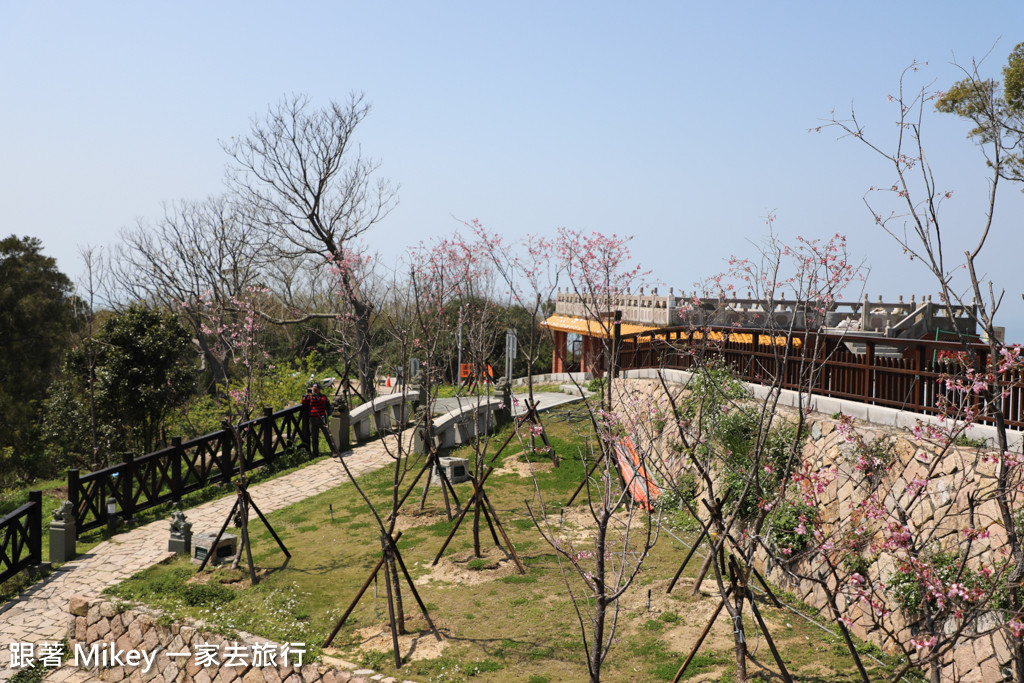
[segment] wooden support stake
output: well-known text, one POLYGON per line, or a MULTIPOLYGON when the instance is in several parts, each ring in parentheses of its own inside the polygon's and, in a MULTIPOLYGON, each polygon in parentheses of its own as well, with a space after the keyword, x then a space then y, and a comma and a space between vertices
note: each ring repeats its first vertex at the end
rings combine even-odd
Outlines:
MULTIPOLYGON (((371 583, 375 582, 377 575, 385 560, 383 553, 380 559, 379 559, 355 597, 323 644, 323 648, 328 647, 336 635, 369 587, 371 583)), ((392 541, 396 544, 403 532, 399 531, 392 541)))
POLYGON ((724 607, 726 602, 733 587, 730 586, 726 591, 719 604, 691 651, 681 666, 673 680, 673 683, 678 683, 687 668, 699 650, 703 642, 709 633, 721 611, 724 607))

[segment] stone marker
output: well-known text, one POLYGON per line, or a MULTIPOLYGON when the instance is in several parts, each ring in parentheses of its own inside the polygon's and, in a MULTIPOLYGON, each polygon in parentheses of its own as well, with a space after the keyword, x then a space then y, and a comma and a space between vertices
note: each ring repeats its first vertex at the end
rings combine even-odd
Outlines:
POLYGON ((210 564, 219 564, 233 557, 237 550, 237 537, 231 534, 223 534, 215 550, 211 547, 216 537, 215 533, 204 533, 195 535, 192 563, 201 564, 208 554, 212 554, 210 564))
POLYGON ((66 562, 74 558, 76 554, 76 525, 73 508, 71 501, 65 500, 58 509, 52 513, 53 517, 50 527, 49 553, 50 561, 56 563, 66 562))

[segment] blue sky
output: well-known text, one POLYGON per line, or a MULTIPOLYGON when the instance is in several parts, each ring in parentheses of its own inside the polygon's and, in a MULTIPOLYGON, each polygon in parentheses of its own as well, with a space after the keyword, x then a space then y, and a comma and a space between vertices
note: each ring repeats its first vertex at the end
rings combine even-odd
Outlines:
MULTIPOLYGON (((1024 2, 942 2, 647 2, 338 2, 0 2, 0 200, 3 234, 36 235, 69 276, 81 272, 77 246, 112 244, 120 228, 160 217, 163 202, 221 193, 226 157, 218 142, 247 131, 249 119, 288 93, 305 93, 321 104, 361 90, 375 108, 358 133, 364 152, 382 161, 381 172, 401 186, 399 206, 368 238, 387 263, 419 239, 452 232, 460 219, 476 218, 510 238, 565 227, 635 235, 633 253, 663 285, 683 289, 724 268, 728 255, 753 256, 770 211, 783 238, 847 234, 851 251, 871 266, 866 288, 871 297, 935 293, 933 282, 874 225, 861 197, 870 185, 891 184, 889 169, 860 145, 831 133, 807 133, 833 110, 845 116, 853 105, 869 132, 891 140, 894 113, 886 98, 911 60, 929 61, 913 83, 941 87, 959 77, 951 62, 990 54, 981 72, 997 77, 1009 51, 1024 38, 1024 2)), ((984 165, 960 121, 930 114, 924 123, 929 155, 940 187, 955 191, 946 208, 949 251, 959 253, 972 241, 983 216, 984 165)), ((1012 340, 1024 342, 1024 282, 1019 273, 1023 200, 1018 188, 1004 187, 991 245, 982 264, 987 275, 1008 292, 1002 318, 1012 340)))

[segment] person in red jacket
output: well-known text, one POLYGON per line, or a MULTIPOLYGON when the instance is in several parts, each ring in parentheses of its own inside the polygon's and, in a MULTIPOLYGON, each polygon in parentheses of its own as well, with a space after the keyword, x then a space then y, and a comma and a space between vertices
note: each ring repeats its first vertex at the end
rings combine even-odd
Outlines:
POLYGON ((313 438, 319 438, 318 431, 323 433, 331 450, 331 457, 339 457, 337 449, 329 429, 328 419, 329 399, 321 391, 320 383, 314 383, 308 390, 302 401, 302 405, 308 407, 311 430, 313 438))

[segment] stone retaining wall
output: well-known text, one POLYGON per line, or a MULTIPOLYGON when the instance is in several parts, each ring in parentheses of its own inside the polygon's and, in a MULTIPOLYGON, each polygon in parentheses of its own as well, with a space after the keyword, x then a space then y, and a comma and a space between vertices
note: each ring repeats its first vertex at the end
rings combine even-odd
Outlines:
POLYGON ((189 622, 166 624, 160 613, 151 609, 78 596, 73 596, 69 606, 67 662, 74 662, 76 652, 80 653, 78 667, 92 671, 103 681, 139 683, 220 683, 367 683, 398 683, 396 679, 337 661, 340 667, 303 661, 300 666, 293 651, 285 662, 281 655, 283 645, 242 633, 236 638, 228 638, 205 630, 202 624, 189 622), (203 649, 216 652, 217 665, 204 666, 196 661, 203 649), (126 663, 128 652, 142 652, 151 662, 126 663), (110 660, 110 651, 120 653, 116 661, 110 660), (276 653, 274 664, 270 664, 269 652, 276 653), (171 656, 172 653, 188 653, 188 656, 171 656), (253 666, 254 660, 264 666, 253 666), (236 654, 234 663, 228 659, 236 654))
MULTIPOLYGON (((822 530, 826 537, 842 531, 852 510, 870 494, 883 497, 890 512, 897 500, 909 513, 908 524, 916 535, 929 540, 933 547, 957 548, 965 528, 972 527, 986 533, 972 544, 971 561, 991 562, 1007 542, 997 504, 990 495, 996 485, 995 466, 987 457, 993 453, 974 447, 942 447, 926 440, 917 440, 905 430, 860 422, 854 425, 855 434, 869 444, 882 442, 892 457, 890 469, 872 477, 855 467, 856 452, 848 437, 836 429, 839 420, 818 414, 810 414, 810 435, 802 456, 819 468, 835 468, 835 478, 818 499, 828 501, 820 511, 822 530), (922 494, 915 497, 913 481, 930 480, 922 494), (968 500, 972 496, 976 499, 972 525, 968 500)), ((1012 660, 1008 635, 1000 617, 988 612, 966 627, 953 653, 945 659, 944 676, 952 681, 1002 681, 1002 671, 1012 660)), ((794 574, 811 575, 820 559, 811 559, 790 568, 772 564, 762 549, 757 558, 772 582, 785 588, 826 616, 832 617, 823 587, 814 581, 797 581, 794 574)), ((852 622, 850 630, 858 637, 890 650, 891 644, 884 641, 872 627, 866 607, 851 595, 840 594, 837 598, 838 607, 852 622)), ((881 555, 868 571, 873 580, 886 582, 897 567, 890 555, 881 555)), ((906 642, 912 636, 897 609, 882 621, 906 642)), ((898 522, 895 516, 882 522, 898 522)))
MULTIPOLYGON (((998 506, 992 495, 997 481, 991 448, 956 446, 945 448, 924 438, 916 440, 911 428, 922 416, 894 412, 882 414, 888 424, 878 424, 862 418, 854 422, 852 436, 839 433, 840 419, 819 411, 807 416, 808 439, 801 454, 814 471, 835 469, 835 477, 819 497, 821 530, 829 539, 849 527, 851 511, 869 495, 879 495, 891 513, 897 502, 909 512, 907 524, 919 538, 927 538, 934 548, 960 548, 964 529, 971 527, 983 533, 972 544, 969 564, 996 560, 1007 542, 998 506), (857 452, 850 436, 869 444, 884 443, 890 465, 870 475, 856 466, 857 452), (912 482, 928 479, 922 495, 915 497, 912 482), (968 500, 975 500, 973 524, 968 500)), ((998 612, 987 612, 967 624, 953 652, 944 659, 943 680, 990 682, 1000 681, 1012 660, 1009 635, 998 612)), ((814 575, 824 561, 818 557, 782 566, 773 562, 761 548, 754 559, 770 580, 819 612, 823 619, 834 619, 823 587, 815 581, 797 579, 797 575, 814 575)), ((858 637, 892 652, 894 646, 880 635, 864 605, 848 591, 837 596, 837 604, 844 617, 852 620, 850 630, 858 637)), ((659 401, 664 397, 661 383, 653 378, 637 377, 622 387, 617 401, 628 400, 628 392, 638 392, 659 401)), ((872 581, 887 583, 897 566, 893 556, 882 555, 867 570, 872 581)), ((899 610, 894 610, 882 622, 905 642, 912 638, 899 610)), ((681 392, 688 374, 665 372, 669 389, 681 392)), ((671 452, 675 434, 668 429, 660 445, 663 452, 671 452)), ((795 411, 779 401, 778 418, 795 419, 795 411)), ((991 434, 967 432, 970 437, 988 440, 991 434)), ((1011 442, 1020 444, 1022 434, 1013 432, 1011 442)), ((880 523, 902 523, 892 515, 880 523)), ((834 409, 849 416, 846 404, 834 409)), ((934 424, 934 420, 920 419, 923 425, 934 424)), ((947 627, 957 628, 961 625, 947 623, 947 627)), ((687 467, 681 459, 674 464, 687 467)))

